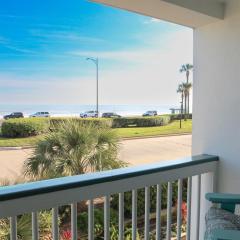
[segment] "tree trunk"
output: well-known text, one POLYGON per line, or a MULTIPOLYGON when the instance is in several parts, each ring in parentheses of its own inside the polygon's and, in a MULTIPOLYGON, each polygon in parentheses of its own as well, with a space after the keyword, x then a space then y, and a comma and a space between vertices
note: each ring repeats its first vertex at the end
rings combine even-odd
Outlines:
POLYGON ((186 122, 187 118, 187 95, 185 92, 184 97, 184 109, 185 107, 184 112, 184 118, 186 122))
MULTIPOLYGON (((188 116, 189 114, 189 92, 188 92, 186 97, 187 99, 187 111, 186 112, 188 116)), ((189 81, 189 71, 187 71, 186 74, 186 82, 188 85, 189 81)))

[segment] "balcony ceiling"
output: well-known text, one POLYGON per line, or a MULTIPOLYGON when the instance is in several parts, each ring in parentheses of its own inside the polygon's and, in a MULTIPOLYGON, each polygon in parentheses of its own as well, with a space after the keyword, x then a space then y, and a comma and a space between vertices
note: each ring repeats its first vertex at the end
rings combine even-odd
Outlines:
POLYGON ((131 11, 145 15, 164 20, 183 25, 194 28, 199 27, 224 18, 224 11, 225 5, 223 1, 219 0, 91 0, 94 2, 98 2, 107 5, 131 11))

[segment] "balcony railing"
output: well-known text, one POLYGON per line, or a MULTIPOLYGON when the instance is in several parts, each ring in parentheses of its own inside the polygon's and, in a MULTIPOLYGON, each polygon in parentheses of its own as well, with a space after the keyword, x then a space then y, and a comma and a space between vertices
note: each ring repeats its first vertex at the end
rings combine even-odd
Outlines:
POLYGON ((181 230, 182 180, 187 178, 187 239, 190 239, 191 224, 191 209, 192 177, 197 175, 197 194, 196 198, 198 207, 196 217, 197 230, 194 234, 198 240, 199 230, 201 175, 210 172, 215 173, 219 157, 207 155, 201 155, 174 161, 167 161, 144 166, 126 168, 108 171, 81 175, 41 181, 0 188, 0 218, 4 218, 8 217, 10 220, 10 232, 12 240, 17 240, 17 216, 26 213, 31 213, 32 219, 32 239, 36 240, 39 239, 38 220, 38 212, 45 209, 52 209, 52 240, 59 240, 58 207, 65 205, 71 205, 71 239, 78 240, 77 217, 77 203, 84 200, 88 200, 88 240, 94 240, 94 199, 104 197, 104 239, 110 239, 110 196, 113 194, 119 194, 119 233, 118 240, 124 239, 124 192, 128 191, 132 191, 132 239, 137 239, 137 189, 145 188, 145 200, 144 239, 149 239, 150 229, 150 186, 157 186, 156 217, 156 239, 161 239, 161 188, 162 184, 167 183, 167 215, 166 238, 171 240, 172 206, 172 181, 178 181, 177 228, 177 239, 181 240, 181 230))

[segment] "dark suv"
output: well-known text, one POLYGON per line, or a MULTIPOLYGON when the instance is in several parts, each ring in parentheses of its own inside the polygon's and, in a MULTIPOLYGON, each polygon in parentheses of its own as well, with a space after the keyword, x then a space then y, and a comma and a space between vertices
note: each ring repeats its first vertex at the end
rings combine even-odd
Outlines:
POLYGON ((120 118, 121 116, 115 113, 111 112, 106 112, 108 113, 103 113, 102 116, 104 118, 120 118))
POLYGON ((22 112, 14 112, 8 115, 5 115, 4 118, 5 120, 13 118, 23 118, 24 117, 22 112))

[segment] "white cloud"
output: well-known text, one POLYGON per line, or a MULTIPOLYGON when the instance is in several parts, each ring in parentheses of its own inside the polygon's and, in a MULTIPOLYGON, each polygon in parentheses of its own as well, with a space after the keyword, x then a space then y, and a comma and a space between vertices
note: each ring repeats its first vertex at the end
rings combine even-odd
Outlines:
MULTIPOLYGON (((187 29, 186 30, 178 31, 169 35, 167 40, 164 45, 158 43, 158 38, 148 40, 152 45, 144 48, 126 49, 122 51, 90 51, 88 52, 76 51, 69 53, 78 56, 98 56, 100 59, 100 70, 99 74, 100 88, 100 104, 170 104, 175 105, 179 103, 179 97, 176 93, 177 85, 184 80, 184 74, 179 74, 179 67, 185 63, 192 63, 192 31, 187 29), (122 62, 114 65, 109 70, 109 65, 103 63, 108 60, 122 62)), ((12 93, 1 93, 0 98, 1 102, 9 101, 26 103, 26 101, 33 103, 43 103, 87 104, 95 102, 95 74, 94 70, 89 77, 77 76, 70 78, 61 77, 59 78, 54 78, 46 76, 42 82, 38 75, 35 80, 27 79, 19 79, 19 77, 8 76, 8 81, 5 76, 0 77, 0 85, 12 88, 12 93), (24 94, 21 91, 23 88, 24 94)))
POLYGON ((100 38, 91 37, 75 33, 76 32, 62 31, 55 31, 43 29, 31 29, 30 32, 31 35, 35 37, 39 37, 45 39, 49 41, 57 41, 55 40, 62 41, 77 41, 91 43, 95 43, 104 42, 104 40, 100 38))
POLYGON ((144 21, 144 25, 145 24, 158 23, 165 22, 160 19, 155 18, 151 18, 148 20, 144 21))

